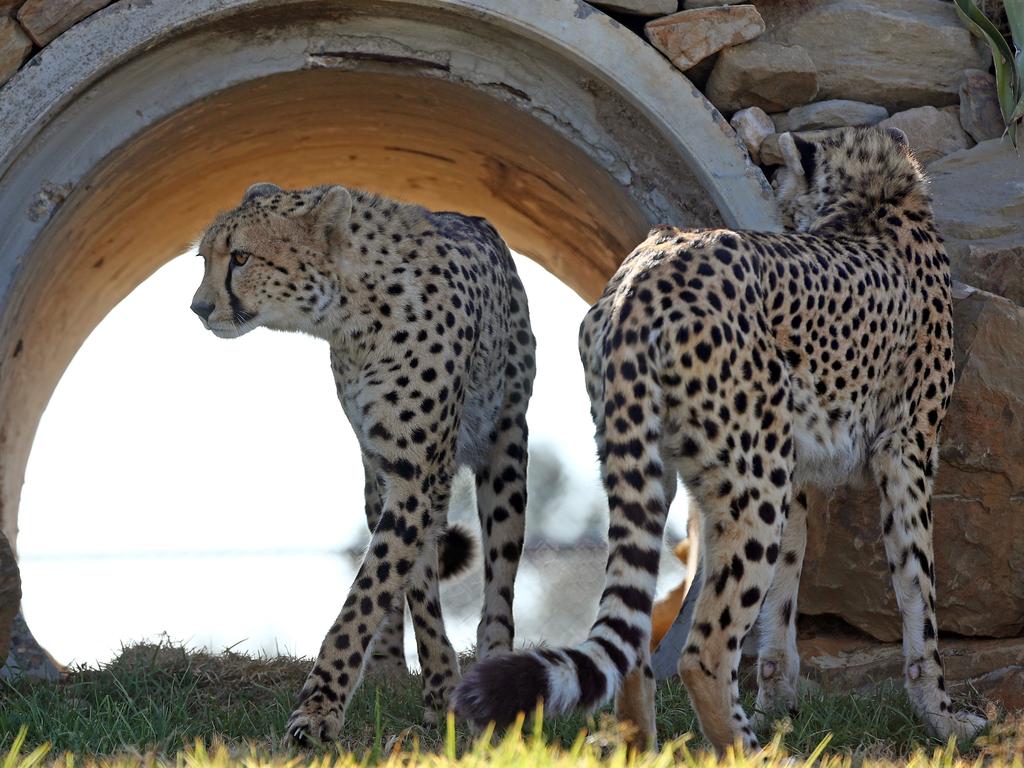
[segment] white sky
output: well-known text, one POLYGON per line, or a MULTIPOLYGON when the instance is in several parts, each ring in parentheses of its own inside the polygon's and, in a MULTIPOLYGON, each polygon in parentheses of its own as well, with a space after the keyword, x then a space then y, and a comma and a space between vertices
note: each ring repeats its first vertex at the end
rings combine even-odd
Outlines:
MULTIPOLYGON (((361 541, 365 531, 362 495, 363 478, 356 442, 337 402, 325 343, 309 337, 258 330, 238 340, 217 340, 188 309, 202 273, 201 259, 187 254, 168 263, 115 308, 86 341, 65 373, 41 421, 28 467, 18 518, 25 613, 39 640, 62 661, 104 661, 124 642, 167 633, 175 639, 218 648, 226 646, 313 654, 346 595, 351 575, 331 552, 361 541)), ((572 468, 574 486, 583 497, 600 495, 587 400, 576 346, 577 328, 587 307, 579 296, 531 260, 516 260, 528 293, 538 345, 538 377, 528 416, 532 442, 549 441, 572 468)), ((673 507, 673 521, 681 533, 686 503, 673 507)))

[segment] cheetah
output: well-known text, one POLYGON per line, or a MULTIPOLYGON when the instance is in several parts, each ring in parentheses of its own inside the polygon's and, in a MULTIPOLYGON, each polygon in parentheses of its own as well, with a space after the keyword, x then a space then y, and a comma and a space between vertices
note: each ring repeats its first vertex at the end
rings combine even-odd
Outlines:
POLYGON ((947 256, 936 233, 924 178, 901 132, 862 127, 811 140, 782 135, 785 165, 777 178, 777 200, 788 233, 657 228, 626 258, 582 323, 579 339, 610 516, 606 584, 590 634, 579 647, 540 649, 492 657, 470 669, 452 697, 457 714, 475 721, 505 723, 543 699, 548 714, 598 706, 615 695, 617 717, 632 724, 638 746, 655 743, 654 680, 650 665, 651 612, 665 520, 680 475, 699 509, 704 577, 693 624, 677 667, 708 741, 720 752, 738 741, 749 751, 758 747, 755 729, 740 704, 737 675, 742 639, 759 620, 758 712, 766 716, 795 707, 799 667, 795 638, 796 598, 806 540, 806 485, 833 486, 856 478, 873 479, 881 493, 880 524, 903 623, 906 687, 915 710, 935 737, 972 737, 986 724, 982 718, 952 708, 937 647, 931 491, 938 464, 939 431, 953 388, 951 289, 947 256))
POLYGON ((425 719, 433 723, 447 708, 449 694, 460 675, 458 660, 445 632, 438 592, 438 542, 441 538, 442 577, 464 565, 468 541, 463 531, 445 527, 453 475, 463 466, 475 473, 485 572, 484 606, 477 633, 477 653, 481 657, 512 649, 514 583, 523 544, 527 485, 527 413, 535 372, 535 346, 525 294, 508 247, 487 220, 449 212, 437 212, 338 185, 291 190, 264 183, 250 186, 238 207, 219 216, 202 237, 199 249, 206 270, 191 306, 209 331, 222 338, 236 338, 257 327, 306 333, 327 341, 338 397, 361 446, 370 542, 340 614, 327 634, 287 725, 287 739, 300 745, 336 739, 343 728, 345 712, 370 657, 382 654, 403 666, 402 621, 406 601, 410 609, 422 672, 425 719))

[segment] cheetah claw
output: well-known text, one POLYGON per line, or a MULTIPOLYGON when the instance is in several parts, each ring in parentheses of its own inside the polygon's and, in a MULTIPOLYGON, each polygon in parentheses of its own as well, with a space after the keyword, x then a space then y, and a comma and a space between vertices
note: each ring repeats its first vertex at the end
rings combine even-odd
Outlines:
POLYGON ((336 712, 322 712, 320 706, 307 704, 303 704, 291 715, 286 726, 286 743, 304 749, 312 748, 318 743, 326 743, 332 741, 339 735, 342 725, 341 716, 336 712))

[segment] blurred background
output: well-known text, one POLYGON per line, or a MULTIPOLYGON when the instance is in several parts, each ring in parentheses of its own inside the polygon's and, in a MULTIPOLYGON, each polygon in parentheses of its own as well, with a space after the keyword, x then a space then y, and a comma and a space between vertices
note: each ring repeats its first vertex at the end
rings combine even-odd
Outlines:
MULTIPOLYGON (((23 611, 39 642, 63 663, 102 663, 112 658, 124 643, 164 637, 196 647, 312 656, 340 609, 368 537, 362 499, 363 475, 356 441, 337 401, 325 341, 261 329, 232 342, 214 338, 187 308, 202 273, 202 262, 193 251, 169 262, 119 304, 81 347, 53 395, 34 442, 22 498, 18 544, 24 594, 23 611)), ((538 377, 528 416, 531 433, 527 544, 518 578, 515 607, 518 643, 562 643, 581 639, 592 622, 603 583, 607 506, 600 486, 587 399, 576 344, 586 303, 560 280, 524 256, 516 262, 528 293, 538 346, 538 377)), ((458 650, 472 647, 482 598, 481 567, 442 588, 446 624, 458 650)), ((458 478, 449 518, 477 525, 472 476, 464 472, 458 478)), ((681 487, 669 517, 668 541, 685 536, 687 499, 681 487)), ((668 591, 681 580, 683 570, 666 549, 658 592, 668 591)), ((411 631, 405 641, 410 664, 416 665, 411 631)))

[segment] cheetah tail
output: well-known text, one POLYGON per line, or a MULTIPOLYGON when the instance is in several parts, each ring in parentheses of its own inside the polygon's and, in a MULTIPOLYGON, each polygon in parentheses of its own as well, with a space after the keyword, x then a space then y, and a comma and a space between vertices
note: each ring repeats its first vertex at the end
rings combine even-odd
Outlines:
POLYGON ((457 577, 469 569, 475 560, 476 552, 476 546, 475 539, 469 529, 459 524, 449 524, 440 535, 438 546, 439 575, 441 580, 447 580, 457 577))
POLYGON ((648 659, 652 607, 666 511, 666 501, 659 447, 661 390, 648 365, 636 365, 641 352, 628 373, 641 369, 637 379, 606 383, 603 424, 599 423, 598 436, 610 509, 609 548, 605 588, 599 603, 597 618, 583 644, 568 648, 535 648, 489 657, 472 666, 454 692, 453 705, 456 715, 480 726, 493 722, 500 728, 512 723, 520 712, 532 713, 539 700, 543 700, 545 714, 554 715, 579 709, 591 710, 608 701, 616 693, 627 675, 648 659), (648 397, 634 397, 636 391, 647 391, 648 397), (636 386, 641 379, 645 389, 636 386))

